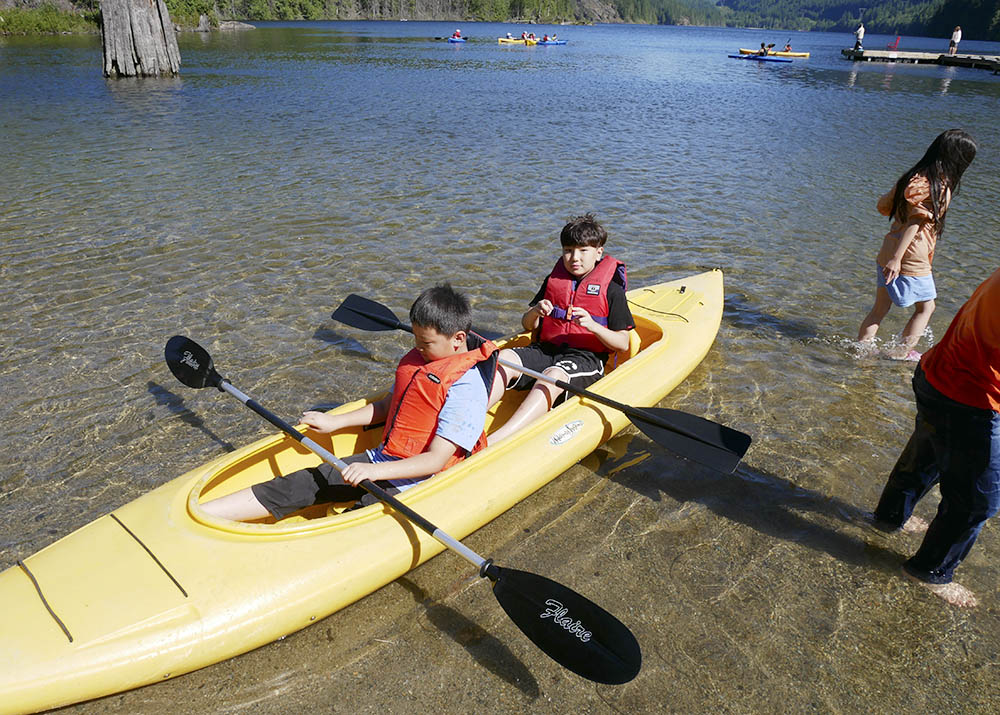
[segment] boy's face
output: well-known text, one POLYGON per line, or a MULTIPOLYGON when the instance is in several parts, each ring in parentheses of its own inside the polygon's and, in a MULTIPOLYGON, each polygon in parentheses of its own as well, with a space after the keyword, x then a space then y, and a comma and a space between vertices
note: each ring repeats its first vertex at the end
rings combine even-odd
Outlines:
POLYGON ((414 346, 427 363, 453 355, 466 349, 466 332, 460 331, 451 337, 438 332, 435 328, 413 324, 414 346))
POLYGON ((603 247, 581 246, 562 246, 562 258, 564 266, 569 273, 575 277, 580 278, 588 274, 603 256, 603 247))

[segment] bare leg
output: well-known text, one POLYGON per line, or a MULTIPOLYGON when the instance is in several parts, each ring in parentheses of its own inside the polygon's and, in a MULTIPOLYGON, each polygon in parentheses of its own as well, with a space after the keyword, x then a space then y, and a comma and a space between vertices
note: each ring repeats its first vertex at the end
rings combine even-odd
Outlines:
POLYGON ((973 608, 977 606, 978 602, 975 596, 969 589, 954 581, 944 584, 933 584, 917 579, 908 573, 904 571, 907 577, 930 591, 950 604, 960 607, 967 608, 973 608))
POLYGON ((860 326, 857 341, 869 341, 873 340, 880 326, 881 321, 883 320, 891 308, 892 304, 887 291, 884 285, 879 285, 876 290, 874 305, 869 313, 865 318, 860 326))
MULTIPOLYGON (((501 399, 509 383, 513 380, 515 371, 509 369, 502 365, 498 364, 493 383, 490 392, 488 406, 491 407, 501 399)), ((514 351, 509 349, 502 349, 499 354, 499 359, 511 363, 518 365, 522 364, 520 359, 514 351)))
POLYGON ((241 521, 266 517, 270 515, 266 508, 255 497, 252 491, 249 487, 233 493, 204 503, 200 506, 208 513, 215 516, 236 521, 241 521))
MULTIPOLYGON (((548 383, 537 381, 514 414, 497 430, 489 436, 488 443, 492 445, 502 441, 547 412, 558 397, 562 393, 562 389, 548 383)), ((549 367, 542 373, 557 380, 568 381, 569 376, 559 368, 549 367)))
POLYGON ((922 301, 915 304, 914 312, 904 329, 901 340, 903 346, 907 351, 913 349, 917 344, 922 336, 933 313, 935 308, 935 303, 933 299, 928 301, 922 301))

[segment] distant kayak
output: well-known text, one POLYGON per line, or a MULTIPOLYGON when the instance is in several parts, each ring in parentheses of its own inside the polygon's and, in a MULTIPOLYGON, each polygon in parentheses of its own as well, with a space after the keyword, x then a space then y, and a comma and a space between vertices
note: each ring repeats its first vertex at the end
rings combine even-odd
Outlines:
POLYGON ((733 54, 727 56, 730 58, 745 60, 751 60, 758 61, 792 63, 791 59, 780 58, 771 56, 749 55, 738 55, 740 54, 732 55, 733 54))
POLYGON ((465 43, 467 39, 463 38, 460 38, 450 37, 446 40, 451 43, 465 43))
POLYGON ((536 40, 532 39, 512 38, 498 38, 498 44, 510 44, 525 45, 529 46, 537 44, 543 44, 545 43, 540 43, 536 40))
MULTIPOLYGON (((792 52, 769 50, 768 52, 768 56, 788 57, 805 58, 810 58, 810 52, 792 52)), ((751 54, 755 54, 757 50, 748 49, 740 47, 739 52, 744 55, 751 54)))
POLYGON ((546 41, 542 40, 537 42, 538 45, 565 45, 567 42, 567 40, 550 40, 546 41))

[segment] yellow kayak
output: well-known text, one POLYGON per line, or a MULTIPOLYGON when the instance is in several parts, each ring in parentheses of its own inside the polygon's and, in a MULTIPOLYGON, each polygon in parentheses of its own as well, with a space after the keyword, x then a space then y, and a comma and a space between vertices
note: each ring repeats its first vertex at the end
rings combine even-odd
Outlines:
POLYGON ((508 38, 498 38, 498 44, 512 44, 532 46, 537 44, 538 40, 536 39, 508 38))
MULTIPOLYGON (((443 545, 379 504, 349 511, 333 507, 312 507, 280 521, 234 522, 209 516, 199 503, 316 463, 320 458, 280 432, 217 458, 94 521, 0 573, 0 713, 19 713, 54 708, 160 681, 233 657, 302 629, 400 577, 443 550, 443 545)), ((464 538, 558 476, 630 423, 624 413, 577 395, 518 433, 401 494, 398 499, 457 539, 464 538)), ((717 270, 628 292, 635 324, 629 351, 612 358, 609 373, 589 390, 634 406, 653 406, 694 370, 710 349, 720 325, 723 307, 723 274, 717 270)), ((376 444, 381 430, 360 430, 312 437, 341 458, 376 444)), ((510 391, 489 413, 488 431, 502 424, 526 393, 510 391)), ((528 344, 524 333, 501 343, 512 345, 528 344)), ((336 408, 349 411, 366 403, 361 400, 336 408)))
MULTIPOLYGON (((810 52, 790 52, 770 50, 766 54, 773 56, 796 58, 810 58, 810 52)), ((758 54, 757 50, 743 48, 739 48, 739 54, 758 54)))

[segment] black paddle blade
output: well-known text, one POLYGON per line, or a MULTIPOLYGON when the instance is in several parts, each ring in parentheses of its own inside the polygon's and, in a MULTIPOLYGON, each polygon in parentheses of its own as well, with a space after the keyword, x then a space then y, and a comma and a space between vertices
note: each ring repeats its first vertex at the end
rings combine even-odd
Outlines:
POLYGON ((200 389, 209 386, 218 387, 222 380, 221 376, 215 371, 212 359, 208 352, 194 341, 184 336, 174 336, 168 340, 164 352, 164 357, 171 372, 180 382, 189 387, 200 389))
MULTIPOLYGON (((411 327, 400 321, 390 309, 380 303, 351 293, 331 315, 333 319, 352 327, 368 331, 384 331, 397 329, 412 332, 411 327)), ((503 334, 473 326, 471 331, 488 340, 498 340, 503 334)))
POLYGON ((372 300, 351 293, 332 314, 333 319, 350 326, 368 331, 383 331, 400 329, 405 331, 412 332, 409 326, 402 323, 389 308, 372 300))
POLYGON ((753 441, 750 435, 703 418, 680 411, 663 408, 644 408, 636 413, 628 413, 632 423, 650 439, 684 457, 725 473, 733 472, 753 441), (641 413, 645 413, 668 425, 678 428, 698 439, 693 439, 654 422, 642 418, 641 413))
POLYGON ((503 609, 524 634, 555 661, 580 676, 599 683, 620 684, 630 681, 638 674, 641 666, 641 654, 639 644, 629 629, 612 615, 576 592, 547 578, 527 572, 492 566, 490 576, 498 575, 493 584, 494 594, 503 609))

